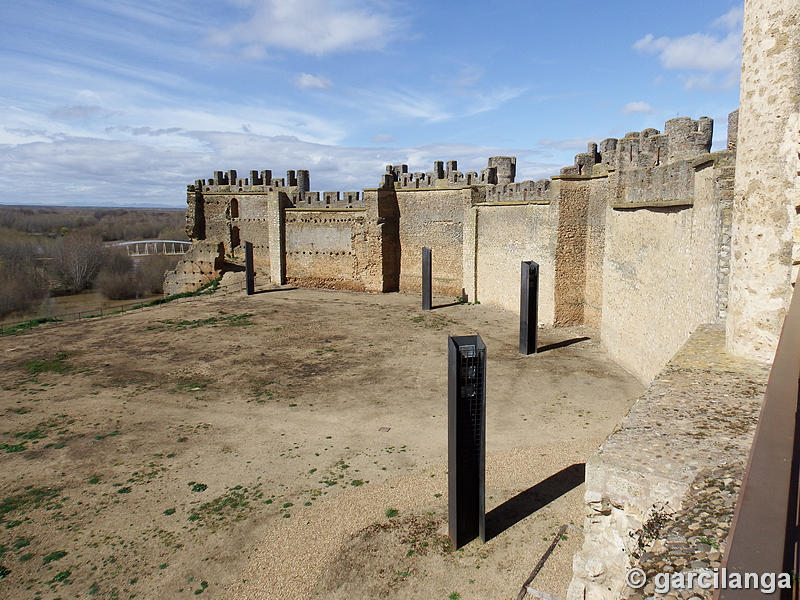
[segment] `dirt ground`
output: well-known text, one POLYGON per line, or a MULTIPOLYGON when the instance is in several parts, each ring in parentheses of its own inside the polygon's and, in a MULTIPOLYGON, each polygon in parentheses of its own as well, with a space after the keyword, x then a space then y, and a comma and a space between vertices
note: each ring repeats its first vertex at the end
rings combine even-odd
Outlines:
MULTIPOLYGON (((517 352, 518 323, 516 314, 482 305, 450 305, 422 313, 417 295, 378 295, 285 288, 248 297, 238 290, 179 301, 127 314, 40 327, 22 335, 0 337, 0 596, 9 600, 40 598, 347 598, 512 599, 563 523, 571 525, 532 586, 563 598, 571 575, 571 556, 583 541, 582 465, 627 411, 643 386, 605 356, 594 332, 579 327, 540 331, 541 354, 524 357, 517 352), (447 505, 447 336, 478 332, 488 347, 486 506, 495 537, 453 551, 445 537, 447 505)), ((434 298, 434 304, 451 304, 452 298, 434 298)))

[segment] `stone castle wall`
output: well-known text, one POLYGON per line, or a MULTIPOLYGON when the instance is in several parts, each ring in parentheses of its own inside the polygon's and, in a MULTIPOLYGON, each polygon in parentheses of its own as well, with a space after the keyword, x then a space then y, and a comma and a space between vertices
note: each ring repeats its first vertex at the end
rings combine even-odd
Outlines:
MULTIPOLYGON (((653 128, 592 144, 551 180, 516 182, 516 158, 491 156, 482 172, 459 172, 456 161, 435 161, 432 171, 409 173, 407 165, 388 165, 377 188, 362 192, 311 192, 308 170, 288 171, 286 178, 274 178, 271 171, 251 171, 248 178, 238 178, 236 171, 216 171, 210 180, 197 180, 187 191, 187 230, 193 240, 220 245, 231 269, 241 262, 243 241, 252 241, 259 281, 366 291, 421 291, 421 247, 432 248, 433 293, 519 310, 520 262, 534 259, 540 266, 540 322, 550 325, 588 324, 600 330, 610 352, 624 367, 648 382, 700 323, 717 321, 726 308, 731 193, 734 149, 709 154, 714 123, 706 117, 695 120, 686 117, 667 120, 664 134, 653 128)), ((169 291, 182 291, 180 277, 173 275, 169 291)), ((186 286, 196 286, 196 277, 185 277, 186 286)))

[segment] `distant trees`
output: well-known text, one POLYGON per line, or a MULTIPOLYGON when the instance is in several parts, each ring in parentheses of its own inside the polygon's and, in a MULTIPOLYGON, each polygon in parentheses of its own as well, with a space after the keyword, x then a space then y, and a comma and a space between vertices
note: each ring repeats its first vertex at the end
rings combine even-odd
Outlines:
POLYGON ((136 263, 122 250, 107 247, 103 242, 115 240, 156 239, 186 239, 184 211, 171 210, 99 209, 52 207, 0 207, 0 317, 29 311, 37 306, 52 293, 76 293, 93 287, 111 299, 134 298, 162 292, 164 274, 176 264, 178 256, 152 256, 140 258, 136 263))
POLYGON ((87 288, 97 275, 104 260, 105 249, 99 237, 90 233, 80 231, 66 235, 54 246, 51 265, 54 274, 65 290, 75 294, 87 288))
POLYGON ((114 248, 107 255, 106 260, 95 281, 94 287, 109 299, 118 299, 137 298, 145 295, 163 293, 163 282, 166 271, 173 269, 177 262, 178 256, 155 255, 143 257, 136 263, 123 251, 114 248))
POLYGON ((36 261, 35 248, 31 242, 21 241, 1 240, 0 245, 0 317, 18 311, 23 311, 38 305, 49 295, 49 283, 43 267, 36 261))
POLYGON ((82 231, 91 232, 103 241, 146 239, 186 239, 185 228, 185 213, 181 210, 151 209, 133 209, 53 207, 0 207, 0 230, 5 229, 32 234, 39 234, 53 237, 62 236, 69 232, 82 231))

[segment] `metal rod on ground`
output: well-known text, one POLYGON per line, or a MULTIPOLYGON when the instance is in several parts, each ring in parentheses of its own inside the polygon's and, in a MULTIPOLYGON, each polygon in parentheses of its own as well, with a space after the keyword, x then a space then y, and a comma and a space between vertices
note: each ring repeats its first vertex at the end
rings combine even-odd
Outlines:
POLYGON ((515 600, 523 600, 527 593, 527 589, 541 569, 546 561, 552 553, 558 542, 562 537, 566 531, 568 525, 563 525, 559 530, 556 536, 548 548, 540 559, 528 578, 523 584, 515 600))
POLYGON ((520 333, 519 352, 525 355, 537 352, 538 301, 539 265, 533 261, 522 261, 521 267, 520 314, 520 333))
POLYGON ((422 251, 422 310, 431 310, 432 306, 432 266, 431 249, 423 246, 422 251))
POLYGON ((457 549, 479 536, 485 543, 485 445, 486 413, 485 408, 486 348, 479 335, 448 337, 448 534, 457 549))
POLYGON ((245 259, 246 281, 246 291, 247 295, 254 295, 254 275, 253 252, 253 246, 251 242, 246 241, 244 242, 245 250, 245 259))

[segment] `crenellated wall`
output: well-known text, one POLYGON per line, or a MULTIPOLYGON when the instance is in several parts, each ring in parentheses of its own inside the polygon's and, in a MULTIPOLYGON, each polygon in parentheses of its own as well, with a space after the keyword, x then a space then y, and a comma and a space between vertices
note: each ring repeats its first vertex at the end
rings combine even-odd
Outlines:
MULTIPOLYGON (((666 122, 664 134, 653 128, 592 144, 550 180, 516 182, 516 158, 491 156, 482 172, 460 172, 456 161, 435 161, 431 171, 410 173, 407 165, 388 165, 378 188, 360 192, 311 192, 308 171, 290 171, 279 180, 269 170, 251 171, 249 178, 238 178, 236 171, 215 171, 212 180, 197 180, 187 191, 187 230, 192 240, 220 244, 230 269, 240 267, 243 241, 253 242, 259 281, 367 291, 421 291, 421 247, 432 248, 433 293, 519 310, 520 262, 534 259, 540 266, 540 322, 550 325, 587 324, 598 329, 609 352, 624 366, 646 382, 659 370, 698 325, 723 318, 727 308, 736 114, 730 115, 729 149, 709 155, 713 126, 711 119, 675 118, 666 122)), ((194 277, 186 277, 187 286, 197 285, 194 277)))

